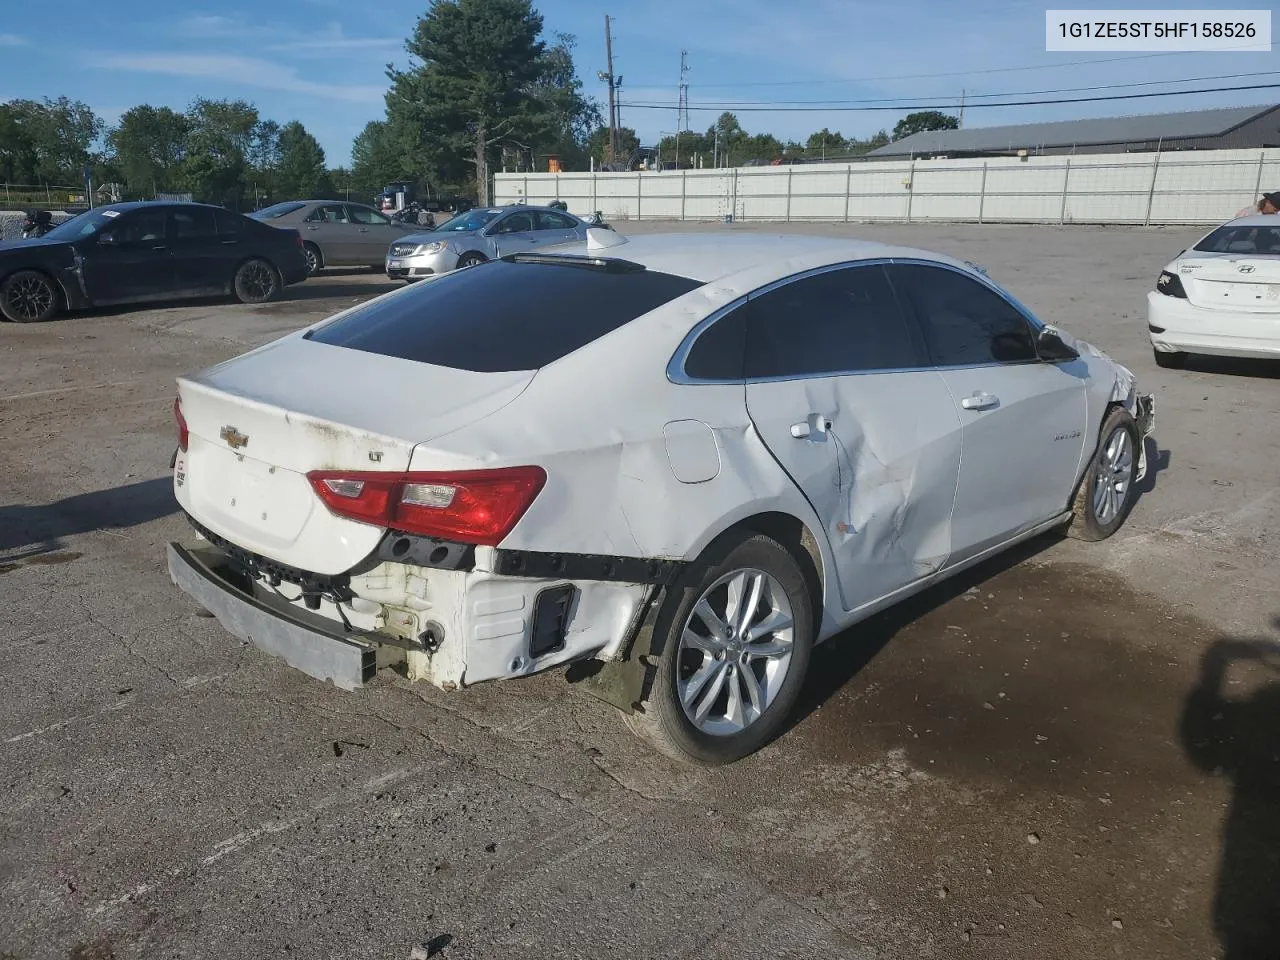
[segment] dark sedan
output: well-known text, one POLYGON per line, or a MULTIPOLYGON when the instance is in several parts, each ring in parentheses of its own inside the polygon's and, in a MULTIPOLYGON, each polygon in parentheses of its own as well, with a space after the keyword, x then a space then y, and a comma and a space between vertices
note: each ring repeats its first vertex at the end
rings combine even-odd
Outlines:
POLYGON ((59 312, 96 306, 194 297, 231 295, 244 304, 271 301, 285 286, 305 280, 308 272, 301 239, 297 231, 283 231, 217 207, 188 203, 141 202, 113 204, 84 212, 37 239, 0 244, 0 314, 14 322, 45 321, 59 312))

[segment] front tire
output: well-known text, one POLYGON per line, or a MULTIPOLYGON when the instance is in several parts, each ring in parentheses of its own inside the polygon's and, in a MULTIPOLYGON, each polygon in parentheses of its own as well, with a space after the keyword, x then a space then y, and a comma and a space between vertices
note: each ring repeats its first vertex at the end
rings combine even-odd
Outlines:
POLYGON ((487 258, 482 254, 473 251, 473 252, 464 253, 459 259, 457 265, 458 269, 474 266, 482 263, 487 262, 487 258))
POLYGON ((1067 529, 1068 535, 1084 541, 1100 541, 1113 535, 1125 521, 1135 501, 1139 443, 1143 442, 1133 418, 1125 409, 1116 406, 1105 419, 1100 430, 1098 446, 1081 482, 1072 506, 1073 515, 1067 529))
POLYGON ((1153 349, 1154 360, 1158 367, 1169 369, 1180 369, 1184 367, 1187 358, 1187 354, 1183 352, 1165 352, 1153 349))
POLYGON ((242 303, 255 304, 268 302, 277 296, 282 286, 279 274, 273 265, 267 261, 259 258, 253 258, 240 265, 236 272, 233 282, 233 288, 236 298, 242 303))
POLYGON ((712 766, 730 763, 754 752, 770 742, 782 729, 804 683, 814 639, 814 618, 809 587, 798 563, 787 549, 767 536, 756 534, 723 543, 668 595, 655 627, 655 655, 659 659, 652 689, 642 711, 627 716, 628 725, 672 759, 712 766))
POLYGON ((23 270, 10 275, 0 287, 0 313, 10 321, 21 323, 47 321, 57 313, 61 303, 59 292, 54 281, 44 274, 34 270, 23 270))

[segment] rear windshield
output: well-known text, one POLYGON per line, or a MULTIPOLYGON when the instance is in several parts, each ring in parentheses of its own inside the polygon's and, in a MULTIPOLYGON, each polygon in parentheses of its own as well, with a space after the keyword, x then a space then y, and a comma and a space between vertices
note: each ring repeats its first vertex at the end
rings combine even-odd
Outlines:
POLYGON ((1265 226, 1227 225, 1214 231, 1198 243, 1193 249, 1203 252, 1256 254, 1280 254, 1280 226, 1265 226))
POLYGON ((260 220, 276 219, 298 210, 307 205, 302 202, 282 202, 251 213, 247 216, 260 220))
POLYGON ((373 302, 306 335, 314 341, 372 353, 477 372, 502 372, 537 369, 565 356, 613 330, 701 285, 699 281, 647 270, 619 272, 591 266, 495 261, 461 270, 418 285, 400 295, 373 302))

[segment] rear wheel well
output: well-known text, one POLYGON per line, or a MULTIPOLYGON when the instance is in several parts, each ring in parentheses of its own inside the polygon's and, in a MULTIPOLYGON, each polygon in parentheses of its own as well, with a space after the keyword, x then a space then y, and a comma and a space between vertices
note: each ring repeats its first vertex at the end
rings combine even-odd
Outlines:
POLYGON ((325 258, 323 250, 318 244, 313 241, 307 240, 303 241, 304 248, 309 248, 315 251, 320 268, 323 268, 325 264, 325 258))
POLYGON ((809 590, 814 618, 815 638, 823 620, 825 584, 822 557, 816 538, 804 522, 788 514, 777 512, 769 512, 751 516, 735 523, 716 538, 716 542, 724 542, 726 538, 739 534, 752 533, 762 534, 774 540, 790 552, 800 568, 809 590))

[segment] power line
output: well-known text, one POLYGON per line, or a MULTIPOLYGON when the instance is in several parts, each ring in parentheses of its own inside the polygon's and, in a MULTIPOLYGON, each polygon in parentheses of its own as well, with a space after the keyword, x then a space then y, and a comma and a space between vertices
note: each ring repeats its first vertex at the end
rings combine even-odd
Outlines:
MULTIPOLYGON (((1067 61, 1055 63, 930 73, 889 75, 856 78, 765 81, 747 81, 717 84, 700 84, 700 89, 729 89, 745 87, 806 86, 866 83, 900 80, 965 77, 1002 73, 1057 69, 1076 66, 1101 64, 1177 56, 1186 56, 1192 53, 1202 53, 1207 51, 1167 51, 1162 52, 1114 57, 1067 61)), ((1218 52, 1223 52, 1232 48, 1221 48, 1218 52)))
MULTIPOLYGON (((962 91, 960 102, 962 106, 971 100, 1054 95, 1120 89, 1169 84, 1197 83, 1280 75, 1280 70, 1268 71, 1161 80, 1153 80, 1111 84, 1029 91, 975 94, 962 91)), ((729 110, 737 106, 850 105, 900 103, 942 99, 946 96, 932 96, 827 100, 742 100, 726 101, 714 100, 702 101, 702 107, 711 108, 720 105, 729 110)))
MULTIPOLYGON (((968 109, 1017 106, 1046 105, 1140 99, 1155 97, 1169 97, 1211 93, 1259 90, 1280 88, 1280 83, 1272 83, 1230 87, 1219 87, 1190 90, 1122 94, 1042 100, 1025 100, 966 104, 968 109)), ((958 108, 958 102, 942 103, 844 106, 689 106, 689 112, 848 112, 873 111, 954 110, 958 108)), ((636 109, 653 109, 670 110, 670 104, 627 103, 626 106, 636 109)))

